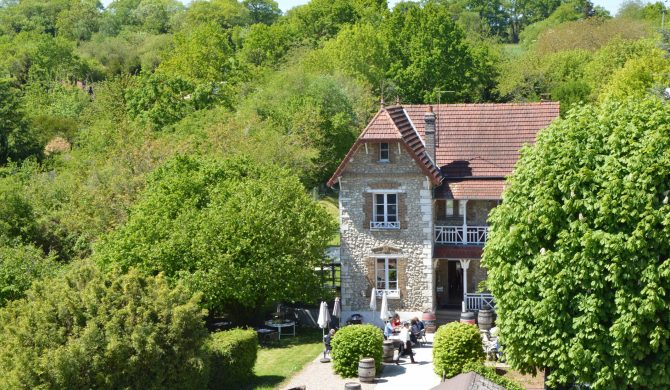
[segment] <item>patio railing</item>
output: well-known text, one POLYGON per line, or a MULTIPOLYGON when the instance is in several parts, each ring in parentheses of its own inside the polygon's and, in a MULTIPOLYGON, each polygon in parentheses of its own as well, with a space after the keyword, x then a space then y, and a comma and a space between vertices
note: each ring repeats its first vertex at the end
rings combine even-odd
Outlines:
POLYGON ((465 296, 466 310, 470 310, 491 309, 495 307, 495 300, 492 294, 488 293, 466 293, 465 296))
POLYGON ((488 233, 488 226, 452 226, 436 225, 434 231, 435 243, 438 244, 473 245, 483 245, 487 239, 488 233))

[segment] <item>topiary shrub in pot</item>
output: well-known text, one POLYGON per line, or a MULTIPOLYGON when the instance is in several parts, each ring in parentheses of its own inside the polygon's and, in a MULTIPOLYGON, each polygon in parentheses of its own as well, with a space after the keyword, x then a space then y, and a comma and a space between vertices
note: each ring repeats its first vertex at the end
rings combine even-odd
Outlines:
POLYGON ((331 343, 332 348, 331 355, 335 372, 345 378, 358 376, 358 363, 361 358, 369 357, 374 358, 376 371, 379 372, 381 368, 383 349, 383 335, 381 329, 369 324, 364 325, 353 325, 347 326, 339 330, 335 335, 331 343))
POLYGON ((433 345, 433 359, 435 374, 449 378, 461 373, 463 366, 468 363, 473 362, 480 362, 484 360, 485 356, 479 329, 474 325, 457 322, 453 322, 446 325, 439 327, 435 335, 433 345))

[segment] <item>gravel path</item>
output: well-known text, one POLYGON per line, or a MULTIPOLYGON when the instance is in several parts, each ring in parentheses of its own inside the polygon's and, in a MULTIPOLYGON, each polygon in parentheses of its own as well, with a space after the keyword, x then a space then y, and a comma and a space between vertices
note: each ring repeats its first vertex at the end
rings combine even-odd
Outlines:
MULTIPOLYGON (((408 358, 401 359, 399 365, 391 364, 384 364, 381 375, 376 379, 376 383, 372 384, 361 383, 362 390, 374 389, 379 390, 406 389, 427 390, 439 384, 440 380, 438 376, 434 374, 432 360, 432 334, 427 334, 428 343, 423 346, 414 348, 416 364, 412 364, 408 358)), ((351 378, 343 379, 332 371, 332 363, 323 363, 319 361, 322 356, 318 356, 291 379, 287 386, 282 387, 286 390, 300 386, 305 386, 306 390, 343 390, 346 383, 351 382, 360 383, 357 378, 351 378)))

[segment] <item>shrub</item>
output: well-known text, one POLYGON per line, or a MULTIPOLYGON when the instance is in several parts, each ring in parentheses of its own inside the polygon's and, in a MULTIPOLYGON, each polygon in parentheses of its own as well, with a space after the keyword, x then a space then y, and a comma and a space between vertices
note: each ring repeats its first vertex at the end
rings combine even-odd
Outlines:
POLYGON ((489 367, 485 366, 479 362, 472 362, 466 363, 463 367, 462 372, 465 373, 473 371, 479 374, 493 382, 503 387, 507 390, 524 390, 524 387, 523 387, 514 381, 508 378, 501 376, 497 374, 494 368, 489 367))
POLYGON ((444 375, 448 378, 452 377, 458 374, 462 371, 464 365, 470 362, 482 362, 485 356, 479 331, 477 327, 473 325, 457 322, 452 322, 439 328, 435 334, 433 348, 433 360, 435 373, 441 376, 444 375))
POLYGON ((56 389, 75 388, 174 389, 206 387, 208 375, 204 343, 207 335, 203 320, 203 310, 199 308, 198 299, 179 286, 171 289, 163 276, 143 276, 134 269, 127 274, 112 273, 106 275, 89 263, 74 265, 59 277, 35 282, 25 298, 13 301, 0 311, 0 389, 31 388, 56 389))
POLYGON ((335 372, 343 377, 353 377, 357 375, 358 371, 358 363, 361 358, 372 357, 375 361, 376 372, 380 372, 383 350, 382 352, 383 335, 380 329, 372 325, 355 325, 347 326, 339 330, 335 335, 331 343, 332 348, 331 355, 335 372))
POLYGON ((210 366, 211 372, 209 384, 209 389, 236 388, 244 383, 253 376, 253 369, 256 361, 258 345, 256 332, 252 330, 234 329, 234 330, 219 332, 212 334, 207 344, 207 348, 210 355, 210 366))
POLYGON ((31 245, 17 244, 13 246, 7 245, 3 245, 0 241, 0 308, 10 301, 24 297, 25 291, 29 289, 33 281, 55 274, 59 266, 52 256, 46 258, 41 250, 31 245))

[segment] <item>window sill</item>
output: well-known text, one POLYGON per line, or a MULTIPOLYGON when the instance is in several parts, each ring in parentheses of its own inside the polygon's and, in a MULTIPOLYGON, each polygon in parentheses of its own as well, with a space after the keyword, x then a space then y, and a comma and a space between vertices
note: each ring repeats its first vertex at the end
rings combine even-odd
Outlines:
POLYGON ((377 290, 376 292, 377 298, 382 299, 383 297, 384 292, 386 292, 386 295, 388 299, 400 299, 400 295, 399 290, 377 290))

